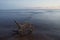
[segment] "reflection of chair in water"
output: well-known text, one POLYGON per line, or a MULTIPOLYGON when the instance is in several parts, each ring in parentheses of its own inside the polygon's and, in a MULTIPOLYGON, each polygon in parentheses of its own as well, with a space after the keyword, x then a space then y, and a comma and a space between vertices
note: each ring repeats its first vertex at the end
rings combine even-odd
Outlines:
POLYGON ((15 21, 16 24, 18 28, 18 33, 22 35, 30 33, 32 33, 32 24, 28 23, 20 24, 15 21))

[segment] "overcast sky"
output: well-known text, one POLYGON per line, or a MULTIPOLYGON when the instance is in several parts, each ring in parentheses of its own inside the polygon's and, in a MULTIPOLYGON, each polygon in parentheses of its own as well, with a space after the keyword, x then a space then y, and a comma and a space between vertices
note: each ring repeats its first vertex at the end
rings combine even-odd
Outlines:
POLYGON ((22 9, 27 8, 42 8, 40 7, 45 8, 59 8, 60 6, 60 0, 0 0, 0 9, 19 9, 24 8, 22 9))

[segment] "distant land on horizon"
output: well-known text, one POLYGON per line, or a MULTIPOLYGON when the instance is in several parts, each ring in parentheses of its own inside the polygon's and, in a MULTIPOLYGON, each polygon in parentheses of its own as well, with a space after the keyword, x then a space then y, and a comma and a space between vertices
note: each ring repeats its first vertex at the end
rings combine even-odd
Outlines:
MULTIPOLYGON (((21 9, 0 9, 0 10, 28 10, 29 9, 30 10, 30 9, 37 9, 38 10, 38 9, 42 9, 42 10, 47 9, 48 10, 48 8, 21 8, 21 9)), ((52 10, 60 10, 60 8, 59 9, 52 9, 52 10)), ((51 9, 51 8, 50 8, 51 9)))

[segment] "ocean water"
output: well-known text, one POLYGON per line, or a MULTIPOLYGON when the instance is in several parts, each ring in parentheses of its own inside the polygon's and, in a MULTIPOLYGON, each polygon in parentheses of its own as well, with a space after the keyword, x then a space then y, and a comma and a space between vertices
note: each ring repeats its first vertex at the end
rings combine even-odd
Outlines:
POLYGON ((13 33, 13 30, 17 30, 16 25, 14 22, 15 19, 18 23, 23 23, 27 21, 28 22, 32 23, 36 28, 36 33, 39 33, 44 34, 48 36, 54 40, 60 40, 60 10, 54 9, 56 10, 52 9, 20 9, 16 10, 0 10, 0 36, 1 38, 6 37, 11 37, 13 33))

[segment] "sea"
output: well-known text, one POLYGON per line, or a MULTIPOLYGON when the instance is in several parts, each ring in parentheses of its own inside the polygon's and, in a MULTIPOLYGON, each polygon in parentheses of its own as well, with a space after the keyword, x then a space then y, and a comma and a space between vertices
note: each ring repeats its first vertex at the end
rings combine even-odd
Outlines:
MULTIPOLYGON (((15 26, 17 26, 14 21, 18 21, 16 22, 21 23, 28 22, 34 25, 36 31, 34 32, 36 33, 40 33, 45 35, 51 38, 51 40, 60 40, 60 9, 14 9, 10 10, 0 10, 0 40, 3 40, 3 38, 7 38, 12 37, 13 31, 13 30, 17 30, 17 27, 15 26)), ((8 40, 9 40, 9 39, 8 38, 8 40)))

